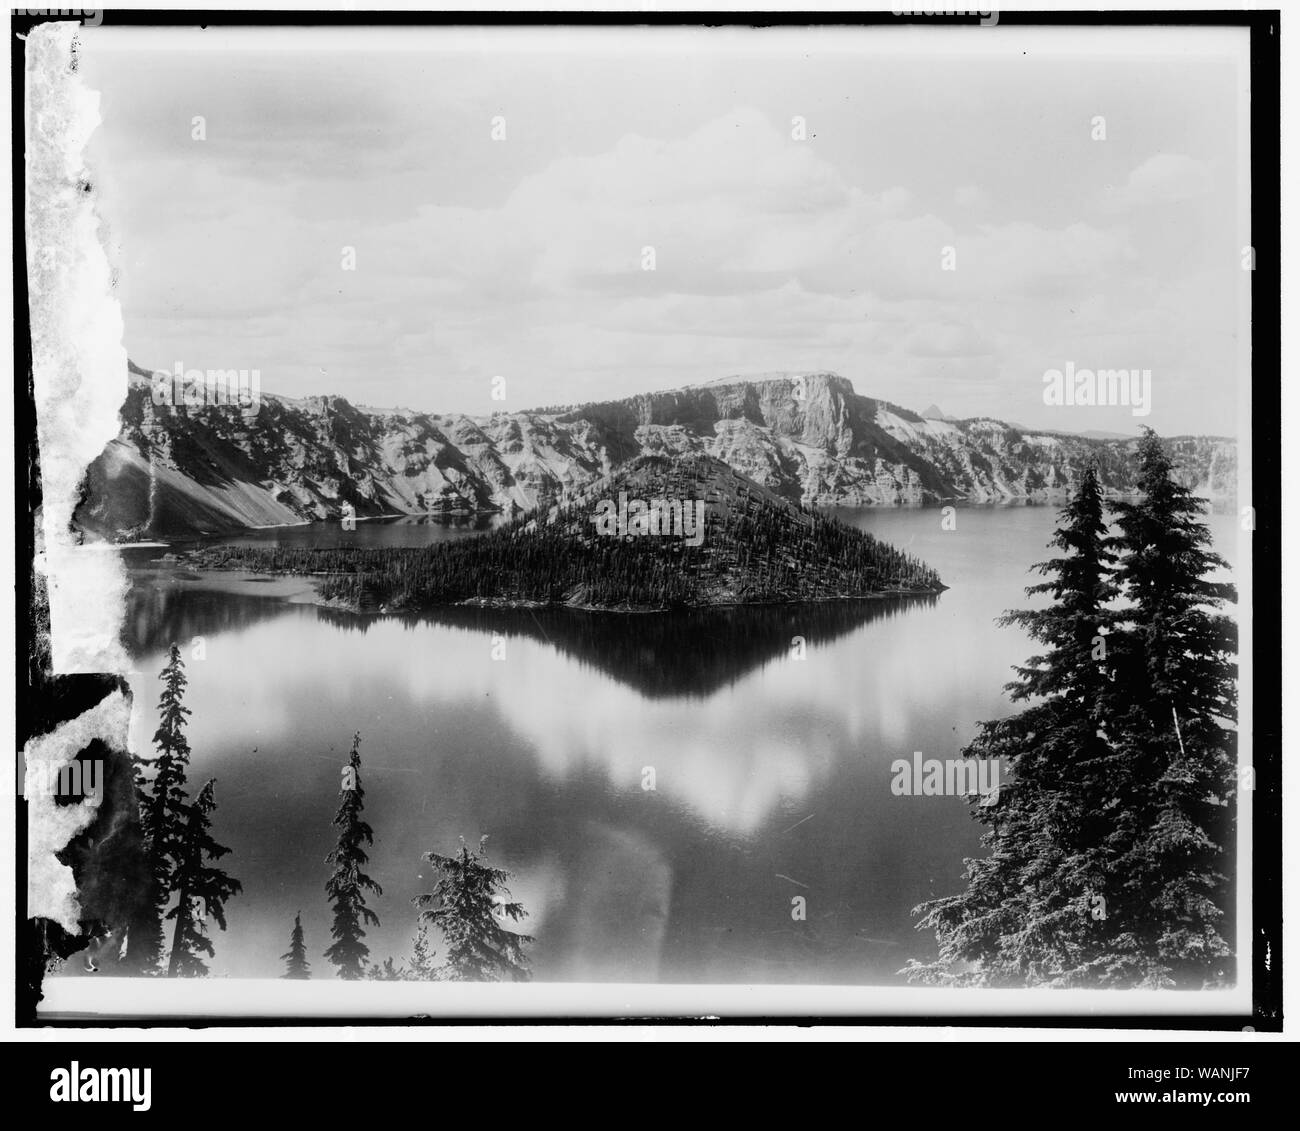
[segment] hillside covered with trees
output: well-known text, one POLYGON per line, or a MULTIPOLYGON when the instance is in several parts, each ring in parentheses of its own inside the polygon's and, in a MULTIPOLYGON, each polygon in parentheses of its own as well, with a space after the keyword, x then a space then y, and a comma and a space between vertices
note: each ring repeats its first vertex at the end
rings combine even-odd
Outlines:
POLYGON ((223 547, 199 551, 190 561, 196 567, 320 575, 320 597, 332 604, 368 611, 398 611, 453 604, 552 605, 605 609, 656 609, 860 598, 884 594, 935 593, 944 588, 934 569, 868 534, 773 494, 713 457, 671 458, 643 456, 581 494, 548 509, 529 513, 483 536, 422 548, 342 549, 223 547), (636 533, 634 522, 623 522, 624 533, 602 531, 599 516, 654 500, 678 502, 689 517, 666 532, 636 533), (692 530, 689 515, 702 504, 703 529, 692 530))

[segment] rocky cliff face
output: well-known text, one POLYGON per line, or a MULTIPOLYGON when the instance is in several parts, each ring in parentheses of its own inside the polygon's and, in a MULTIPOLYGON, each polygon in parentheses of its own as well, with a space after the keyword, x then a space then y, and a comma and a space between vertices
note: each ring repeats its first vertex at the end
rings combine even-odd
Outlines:
MULTIPOLYGON (((263 394, 257 408, 154 406, 144 372, 133 367, 120 434, 88 470, 78 521, 86 531, 115 540, 189 535, 339 517, 349 504, 358 515, 511 511, 561 499, 639 455, 712 455, 782 497, 820 506, 1015 500, 1052 502, 1064 498, 1088 462, 1096 460, 1105 487, 1118 493, 1132 488, 1132 441, 1092 439, 1072 434, 1023 431, 1001 421, 933 419, 856 393, 850 382, 833 373, 763 375, 557 410, 499 413, 488 418, 363 409, 332 395, 295 400, 263 394)), ((1196 436, 1172 441, 1187 481, 1212 498, 1229 500, 1235 485, 1235 442, 1196 436)))

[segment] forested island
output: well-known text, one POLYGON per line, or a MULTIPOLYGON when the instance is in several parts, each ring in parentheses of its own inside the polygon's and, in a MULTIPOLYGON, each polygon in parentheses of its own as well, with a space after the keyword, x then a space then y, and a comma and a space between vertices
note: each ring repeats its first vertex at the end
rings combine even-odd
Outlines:
POLYGON ((945 588, 935 571, 910 555, 834 519, 778 496, 713 457, 638 457, 576 497, 542 511, 529 512, 484 535, 423 548, 316 548, 216 547, 195 552, 188 560, 193 567, 316 575, 320 597, 326 604, 362 611, 402 611, 457 604, 564 606, 625 611, 834 600, 939 592, 945 588))

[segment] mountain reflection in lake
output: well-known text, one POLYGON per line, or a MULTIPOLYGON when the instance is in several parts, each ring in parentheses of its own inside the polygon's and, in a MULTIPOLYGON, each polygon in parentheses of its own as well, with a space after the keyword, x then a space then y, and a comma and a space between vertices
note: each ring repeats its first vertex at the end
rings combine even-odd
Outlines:
MULTIPOLYGON (((385 894, 371 902, 383 924, 368 934, 372 960, 407 957, 416 914, 409 901, 432 882, 420 854, 489 834, 489 860, 516 873, 511 892, 530 912, 520 928, 537 937, 531 951, 537 980, 890 983, 907 958, 932 954, 932 938, 914 931, 913 905, 959 888, 963 857, 977 852, 978 830, 961 798, 893 796, 889 764, 898 757, 955 757, 978 721, 1009 711, 1000 689, 1029 651, 1022 633, 992 623, 1005 608, 1022 605, 1028 565, 1040 559, 1056 518, 1053 508, 962 509, 957 532, 943 532, 938 510, 840 513, 933 565, 951 589, 936 598, 640 615, 451 608, 426 617, 356 617, 294 602, 271 583, 246 582, 221 593, 128 551, 136 581, 124 635, 137 664, 132 746, 149 747, 165 646, 176 639, 187 656, 193 781, 218 777, 215 828, 244 891, 228 905, 229 930, 215 933, 214 975, 277 976, 294 914, 300 909, 316 977, 328 977, 329 915, 323 888, 342 764, 354 731, 361 731, 366 814, 377 835, 370 868, 385 894), (806 899, 807 921, 791 919, 794 896, 806 899), (203 637, 203 659, 189 658, 194 637, 203 637)), ((474 528, 368 523, 366 540, 447 537, 474 528)))

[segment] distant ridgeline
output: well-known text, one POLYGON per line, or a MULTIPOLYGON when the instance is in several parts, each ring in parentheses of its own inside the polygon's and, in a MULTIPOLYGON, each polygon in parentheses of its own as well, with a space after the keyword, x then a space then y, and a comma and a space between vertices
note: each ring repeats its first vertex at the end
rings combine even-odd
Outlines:
MULTIPOLYGON (((500 411, 484 417, 361 407, 333 395, 295 400, 259 390, 254 407, 190 403, 164 382, 162 404, 148 371, 131 364, 119 434, 88 467, 75 523, 85 533, 112 541, 168 539, 355 516, 515 514, 558 505, 640 455, 713 456, 781 497, 812 506, 879 506, 992 501, 1064 502, 1091 465, 1109 494, 1132 490, 1137 440, 1026 429, 990 418, 950 419, 933 407, 926 415, 856 393, 851 382, 833 373, 767 374, 553 410, 500 411)), ((1232 498, 1237 477, 1236 444, 1232 439, 1201 436, 1170 439, 1182 481, 1220 503, 1232 498)), ((1083 422, 1063 407, 1061 425, 1083 422)))
POLYGON ((944 587, 934 570, 902 551, 768 491, 713 457, 638 457, 563 505, 526 514, 489 533, 424 548, 312 549, 221 547, 199 551, 190 559, 195 566, 321 575, 319 594, 330 604, 366 611, 400 611, 452 604, 543 605, 635 610, 846 599, 942 591, 944 587))

